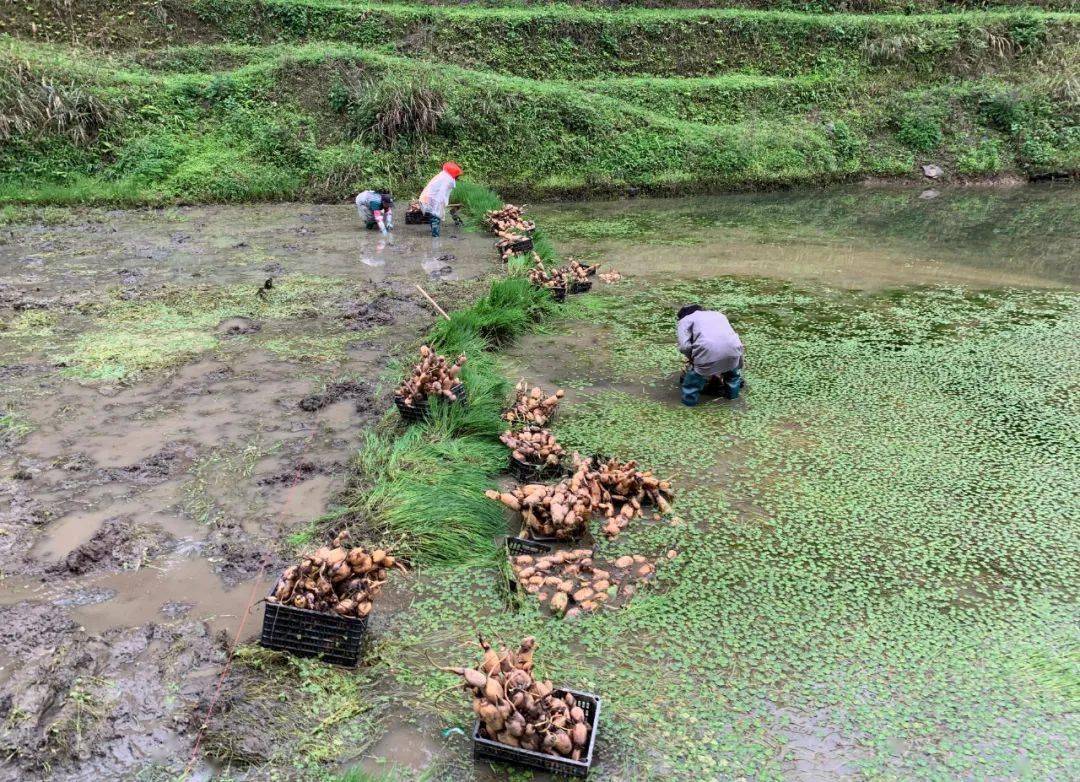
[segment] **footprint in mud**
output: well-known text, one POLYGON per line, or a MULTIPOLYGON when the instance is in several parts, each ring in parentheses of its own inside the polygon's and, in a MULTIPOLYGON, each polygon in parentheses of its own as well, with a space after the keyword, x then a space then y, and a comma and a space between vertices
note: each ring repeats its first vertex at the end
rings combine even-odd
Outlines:
POLYGON ((393 313, 389 311, 387 303, 382 297, 374 301, 365 303, 354 301, 343 303, 340 318, 346 322, 347 327, 351 330, 366 330, 378 326, 391 325, 396 321, 393 313))
POLYGON ((215 329, 215 333, 226 337, 243 335, 255 333, 261 330, 261 324, 254 320, 243 316, 235 316, 221 321, 215 329))
POLYGON ((194 461, 197 451, 190 446, 167 443, 161 450, 131 465, 120 468, 106 468, 103 472, 103 477, 107 480, 123 480, 142 485, 157 483, 166 479, 179 469, 194 461))
POLYGON ((140 525, 126 515, 106 520, 99 531, 88 541, 80 545, 70 552, 62 562, 55 566, 55 570, 79 575, 96 570, 116 570, 138 566, 164 552, 173 540, 172 536, 156 525, 140 525))
POLYGON ((258 485, 268 486, 282 484, 293 484, 318 475, 324 475, 330 473, 334 467, 339 466, 327 467, 310 461, 302 460, 292 465, 284 468, 277 472, 259 477, 256 481, 258 485))
POLYGON ((174 601, 169 601, 161 605, 160 612, 170 619, 177 619, 186 616, 194 608, 195 604, 193 603, 174 601))
POLYGON ((343 399, 357 399, 357 411, 371 409, 374 405, 374 395, 370 387, 356 381, 345 381, 328 385, 323 393, 310 395, 301 399, 298 405, 301 409, 307 412, 316 412, 333 403, 343 399))

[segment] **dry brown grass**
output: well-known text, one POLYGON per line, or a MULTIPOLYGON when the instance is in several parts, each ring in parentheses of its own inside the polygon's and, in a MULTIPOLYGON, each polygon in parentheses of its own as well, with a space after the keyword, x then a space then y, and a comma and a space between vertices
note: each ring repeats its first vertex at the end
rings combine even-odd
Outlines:
POLYGON ((72 82, 56 82, 36 73, 26 62, 8 60, 0 66, 0 140, 6 141, 19 136, 38 138, 52 134, 64 136, 76 144, 88 144, 115 115, 115 109, 105 101, 72 82))

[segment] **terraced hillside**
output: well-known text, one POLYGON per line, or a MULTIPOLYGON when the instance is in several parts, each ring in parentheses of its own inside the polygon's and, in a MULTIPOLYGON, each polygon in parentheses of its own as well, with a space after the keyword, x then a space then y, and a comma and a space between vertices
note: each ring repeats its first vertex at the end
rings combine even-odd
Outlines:
POLYGON ((1013 9, 990 3, 894 2, 620 2, 567 6, 525 2, 414 5, 323 0, 65 0, 61 2, 6 4, 0 12, 3 67, 0 77, 0 199, 7 202, 142 202, 344 198, 364 181, 414 187, 445 156, 461 160, 468 173, 509 194, 544 196, 618 191, 629 186, 661 192, 747 188, 871 177, 916 177, 921 163, 939 164, 951 179, 1072 174, 1080 168, 1080 80, 1080 17, 1072 0, 1046 0, 1033 8, 1013 9))

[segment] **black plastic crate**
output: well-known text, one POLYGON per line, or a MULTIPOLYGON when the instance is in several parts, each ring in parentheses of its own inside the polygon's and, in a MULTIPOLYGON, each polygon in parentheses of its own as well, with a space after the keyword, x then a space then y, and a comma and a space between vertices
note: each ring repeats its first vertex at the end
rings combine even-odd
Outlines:
POLYGON ((512 453, 509 457, 508 472, 515 478, 524 483, 542 482, 554 478, 563 476, 565 472, 564 467, 560 464, 551 465, 547 464, 540 465, 516 459, 512 453))
POLYGON ((526 237, 520 239, 506 243, 501 242, 497 244, 501 257, 502 255, 505 261, 508 257, 505 252, 508 250, 511 255, 522 254, 533 251, 534 245, 532 238, 526 237))
POLYGON ((516 748, 499 742, 486 736, 486 730, 478 719, 474 724, 473 737, 473 759, 506 763, 568 776, 583 778, 587 777, 592 765, 600 714, 601 700, 599 696, 566 689, 555 689, 554 694, 558 696, 569 693, 574 697, 576 705, 584 710, 590 729, 588 741, 581 760, 576 761, 556 755, 516 748))
POLYGON ((511 592, 517 592, 519 587, 513 568, 509 561, 514 557, 523 554, 539 556, 552 552, 553 546, 532 540, 515 537, 507 537, 505 542, 507 553, 507 570, 506 574, 508 587, 511 592))
POLYGON ((571 283, 569 291, 570 294, 579 294, 587 292, 591 289, 593 284, 591 280, 582 281, 576 280, 571 283))
POLYGON ((406 210, 405 219, 406 224, 430 224, 431 220, 431 215, 424 213, 420 208, 406 210))
POLYGON ((550 291, 555 301, 559 303, 565 302, 567 291, 566 287, 548 287, 547 290, 550 291))
MULTIPOLYGON (((410 405, 406 405, 402 397, 394 396, 394 402, 403 420, 410 424, 423 421, 428 418, 430 411, 427 398, 423 399, 410 405)), ((467 392, 463 384, 459 384, 452 389, 457 398, 456 404, 467 404, 467 392)))
POLYGON ((320 612, 277 603, 266 602, 260 644, 264 647, 287 652, 304 657, 317 657, 326 662, 346 666, 355 666, 359 660, 363 638, 366 632, 368 618, 346 617, 333 613, 320 612))
POLYGON ((515 537, 507 537, 505 543, 508 556, 515 556, 524 554, 535 555, 543 555, 551 552, 552 546, 532 540, 515 537))

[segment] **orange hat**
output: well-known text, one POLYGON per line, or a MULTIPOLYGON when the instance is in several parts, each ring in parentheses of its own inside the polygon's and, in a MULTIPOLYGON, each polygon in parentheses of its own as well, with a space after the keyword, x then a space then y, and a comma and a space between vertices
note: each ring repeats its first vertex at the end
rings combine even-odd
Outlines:
POLYGON ((453 161, 444 163, 442 170, 456 179, 461 175, 462 171, 461 167, 453 161))

